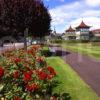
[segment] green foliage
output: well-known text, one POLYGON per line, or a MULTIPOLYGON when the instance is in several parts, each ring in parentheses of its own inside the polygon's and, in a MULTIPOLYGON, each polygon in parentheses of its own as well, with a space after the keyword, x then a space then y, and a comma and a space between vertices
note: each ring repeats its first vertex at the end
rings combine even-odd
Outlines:
POLYGON ((42 37, 48 33, 49 33, 50 29, 50 26, 51 18, 47 8, 44 6, 43 1, 39 0, 1 0, 0 3, 1 7, 0 5, 0 24, 1 26, 0 30, 1 34, 0 34, 1 36, 0 37, 3 36, 11 35, 15 37, 19 35, 24 35, 24 31, 27 27, 29 31, 29 34, 27 35, 42 37), (7 30, 4 30, 5 29, 7 30))
POLYGON ((57 75, 56 74, 55 70, 46 63, 45 58, 41 56, 40 50, 41 50, 40 46, 33 46, 29 48, 28 51, 22 50, 22 49, 17 51, 7 52, 1 57, 2 61, 2 63, 0 60, 0 77, 1 81, 0 88, 0 94, 6 98, 4 99, 11 100, 16 100, 16 98, 20 98, 22 100, 33 100, 39 98, 37 99, 46 98, 44 97, 45 95, 43 94, 48 94, 50 95, 49 99, 52 95, 52 90, 54 82, 53 78, 57 75))
POLYGON ((52 54, 47 46, 43 47, 43 49, 41 51, 41 55, 44 55, 45 57, 52 56, 52 54))

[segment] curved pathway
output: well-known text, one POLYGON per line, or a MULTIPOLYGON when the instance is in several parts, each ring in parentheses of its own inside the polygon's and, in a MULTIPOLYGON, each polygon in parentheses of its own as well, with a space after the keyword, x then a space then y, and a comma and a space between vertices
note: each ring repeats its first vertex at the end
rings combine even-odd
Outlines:
POLYGON ((100 61, 93 60, 92 58, 87 57, 87 56, 72 52, 71 52, 67 50, 62 49, 61 47, 55 46, 50 46, 50 50, 52 51, 54 55, 62 57, 66 63, 68 63, 80 76, 90 87, 94 90, 97 94, 98 95, 100 96, 100 61))

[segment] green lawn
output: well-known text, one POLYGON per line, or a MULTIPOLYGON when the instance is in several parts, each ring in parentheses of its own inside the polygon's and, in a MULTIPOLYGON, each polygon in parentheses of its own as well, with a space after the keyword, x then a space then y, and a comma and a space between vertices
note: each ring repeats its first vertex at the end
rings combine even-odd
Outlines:
POLYGON ((60 45, 63 45, 61 46, 67 49, 71 50, 75 52, 80 52, 78 53, 89 55, 87 56, 93 57, 100 60, 100 46, 94 46, 90 44, 86 44, 78 43, 74 44, 76 43, 70 44, 71 43, 67 44, 64 43, 60 45))
POLYGON ((61 59, 62 58, 56 57, 48 57, 47 60, 48 65, 53 66, 57 73, 57 75, 56 79, 60 82, 61 82, 55 89, 54 87, 54 92, 60 93, 59 92, 65 93, 69 93, 69 95, 70 95, 72 99, 70 100, 100 100, 100 96, 99 98, 92 89, 81 79, 73 69, 70 69, 72 68, 61 59))

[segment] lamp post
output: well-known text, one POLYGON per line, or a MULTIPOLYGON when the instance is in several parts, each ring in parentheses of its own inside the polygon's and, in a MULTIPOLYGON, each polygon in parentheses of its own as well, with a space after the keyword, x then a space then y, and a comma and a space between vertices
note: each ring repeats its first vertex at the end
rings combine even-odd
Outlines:
POLYGON ((28 35, 28 28, 26 28, 24 32, 24 50, 27 50, 27 39, 26 39, 28 35))

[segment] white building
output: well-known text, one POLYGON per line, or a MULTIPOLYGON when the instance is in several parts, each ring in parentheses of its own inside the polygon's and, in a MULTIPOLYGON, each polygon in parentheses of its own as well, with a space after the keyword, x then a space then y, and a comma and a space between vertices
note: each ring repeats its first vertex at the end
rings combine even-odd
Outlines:
POLYGON ((79 40, 89 40, 90 30, 89 31, 90 27, 90 26, 87 25, 82 21, 80 25, 76 27, 76 39, 79 40))
POLYGON ((63 36, 64 39, 67 40, 89 40, 90 30, 89 32, 90 26, 87 25, 82 21, 79 26, 76 27, 75 30, 70 26, 65 32, 65 34, 63 36))
POLYGON ((76 36, 75 31, 71 26, 65 31, 64 37, 65 35, 64 39, 65 37, 65 40, 76 40, 76 36))

